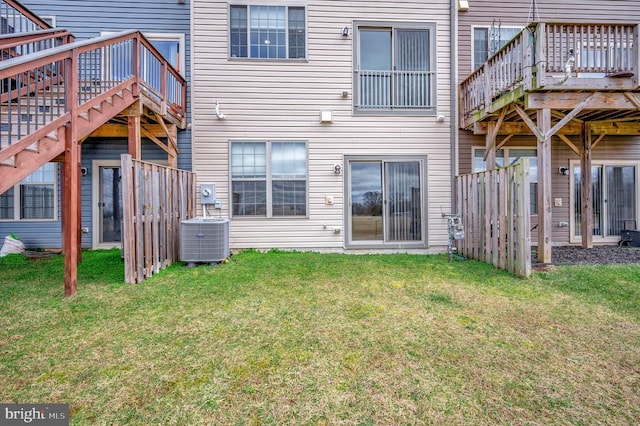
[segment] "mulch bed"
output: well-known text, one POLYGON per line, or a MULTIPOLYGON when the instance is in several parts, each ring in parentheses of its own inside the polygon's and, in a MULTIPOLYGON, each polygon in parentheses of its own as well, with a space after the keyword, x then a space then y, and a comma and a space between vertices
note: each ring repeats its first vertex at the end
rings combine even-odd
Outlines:
MULTIPOLYGON (((557 246, 552 247, 552 264, 557 265, 590 264, 623 264, 636 263, 640 264, 640 248, 634 247, 611 245, 613 246, 595 246, 589 250, 579 246, 557 246)), ((537 257, 535 245, 532 249, 532 262, 536 263, 537 257)))

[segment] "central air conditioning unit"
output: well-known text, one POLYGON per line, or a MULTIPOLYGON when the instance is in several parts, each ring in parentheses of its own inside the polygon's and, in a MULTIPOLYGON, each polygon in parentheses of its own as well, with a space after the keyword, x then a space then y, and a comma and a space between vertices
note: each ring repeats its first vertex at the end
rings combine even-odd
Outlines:
POLYGON ((230 253, 229 246, 229 220, 221 218, 201 217, 181 221, 180 246, 180 261, 196 263, 212 263, 219 262, 229 257, 230 253))

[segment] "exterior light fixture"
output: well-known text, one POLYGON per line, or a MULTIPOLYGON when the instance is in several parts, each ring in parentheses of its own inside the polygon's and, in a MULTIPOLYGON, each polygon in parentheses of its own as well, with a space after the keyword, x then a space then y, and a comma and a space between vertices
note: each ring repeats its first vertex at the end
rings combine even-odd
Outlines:
POLYGON ((339 164, 335 164, 334 167, 334 173, 338 175, 341 174, 342 170, 342 166, 339 164))
POLYGON ((569 169, 565 167, 559 167, 559 174, 564 175, 569 175, 569 169))
POLYGON ((343 37, 348 37, 349 35, 349 28, 350 27, 347 26, 343 27, 342 32, 343 33, 341 33, 343 37))
POLYGON ((458 3, 458 11, 463 12, 467 12, 469 9, 469 1, 467 0, 459 0, 458 3))
POLYGON ((445 116, 441 114, 436 117, 436 122, 441 123, 443 123, 445 120, 445 116))

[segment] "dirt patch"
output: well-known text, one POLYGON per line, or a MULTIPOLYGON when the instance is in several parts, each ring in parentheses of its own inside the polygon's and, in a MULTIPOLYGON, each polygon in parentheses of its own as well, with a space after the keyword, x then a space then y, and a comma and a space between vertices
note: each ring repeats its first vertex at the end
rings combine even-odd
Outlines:
MULTIPOLYGON (((640 264, 640 248, 614 245, 615 246, 595 246, 591 249, 587 249, 577 246, 564 246, 552 247, 552 264, 557 265, 586 264, 623 264, 636 263, 640 264)), ((532 262, 536 263, 537 257, 537 247, 532 247, 532 262)))

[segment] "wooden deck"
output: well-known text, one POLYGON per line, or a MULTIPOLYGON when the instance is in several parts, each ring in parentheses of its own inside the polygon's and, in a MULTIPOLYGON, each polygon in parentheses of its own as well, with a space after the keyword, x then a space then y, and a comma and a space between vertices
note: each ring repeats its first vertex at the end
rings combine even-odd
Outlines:
MULTIPOLYGON (((640 86, 639 81, 638 24, 582 24, 560 23, 535 23, 528 26, 460 84, 460 128, 471 130, 480 123, 497 119, 505 107, 516 106, 525 111, 547 108, 556 110, 555 117, 571 116, 562 124, 566 124, 573 118, 589 122, 633 121, 640 118, 639 103, 640 86)), ((502 120, 508 123, 513 118, 520 115, 515 107, 502 120)), ((572 133, 581 134, 575 128, 572 133)))
MULTIPOLYGON (((543 23, 531 23, 463 81, 459 88, 459 127, 485 137, 486 143, 485 159, 490 169, 494 168, 496 151, 503 146, 515 135, 534 135, 537 141, 538 165, 538 262, 551 262, 551 137, 556 136, 570 148, 581 160, 581 170, 591 170, 592 149, 608 135, 640 136, 640 49, 638 24, 584 23, 543 23), (580 142, 576 144, 575 139, 568 136, 580 136, 580 142)), ((592 203, 593 191, 590 173, 586 173, 581 181, 582 216, 580 221, 583 247, 592 247, 593 230, 592 203)))

